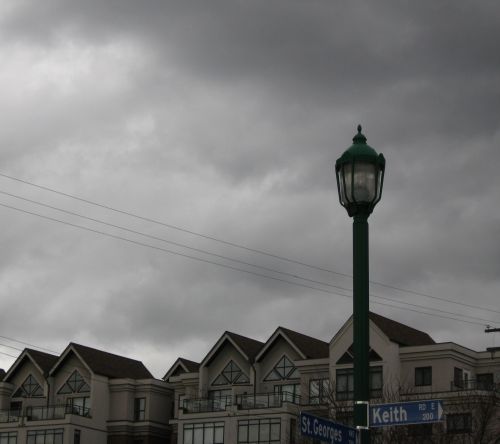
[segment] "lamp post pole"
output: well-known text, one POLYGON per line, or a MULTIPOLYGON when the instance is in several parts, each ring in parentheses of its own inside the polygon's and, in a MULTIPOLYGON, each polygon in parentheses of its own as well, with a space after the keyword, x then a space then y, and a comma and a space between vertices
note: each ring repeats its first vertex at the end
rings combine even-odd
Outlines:
POLYGON ((373 148, 366 144, 366 138, 361 132, 361 126, 358 126, 358 133, 353 139, 353 144, 337 161, 335 167, 340 204, 345 207, 349 216, 353 218, 353 338, 354 360, 354 422, 359 432, 360 444, 368 444, 370 440, 369 420, 368 416, 369 394, 369 251, 368 218, 381 197, 385 170, 385 160, 382 154, 377 154, 373 148))
POLYGON ((354 378, 354 424, 360 429, 361 443, 365 444, 370 442, 367 413, 369 398, 369 260, 368 241, 369 237, 367 215, 362 214, 353 217, 353 324, 354 378))

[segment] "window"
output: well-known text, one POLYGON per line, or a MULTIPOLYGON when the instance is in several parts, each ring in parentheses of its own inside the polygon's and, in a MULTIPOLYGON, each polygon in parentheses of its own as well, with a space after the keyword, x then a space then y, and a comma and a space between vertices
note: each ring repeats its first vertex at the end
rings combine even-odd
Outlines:
POLYGON ((10 404, 10 411, 13 412, 20 412, 22 409, 22 401, 11 401, 10 404))
POLYGON ((347 369, 337 369, 336 374, 336 396, 337 400, 349 400, 354 398, 354 379, 353 368, 347 369))
POLYGON ((80 430, 76 429, 74 431, 74 437, 73 444, 80 444, 81 432, 80 430))
POLYGON ((85 381, 76 369, 67 380, 63 386, 59 389, 58 393, 61 394, 84 393, 90 393, 90 387, 85 381))
MULTIPOLYGON (((354 377, 353 368, 349 368, 347 369, 338 369, 336 372, 336 400, 352 400, 354 397, 354 377)), ((383 375, 382 366, 375 366, 369 368, 369 383, 370 397, 373 398, 381 397, 383 385, 383 375)))
POLYGON ((90 397, 71 397, 66 399, 66 412, 68 413, 86 417, 90 415, 90 397))
POLYGON ((238 422, 238 444, 280 444, 280 428, 281 426, 279 418, 274 418, 272 419, 267 419, 245 420, 238 422))
POLYGON ((26 398, 39 397, 43 397, 43 389, 37 381, 32 375, 29 375, 20 387, 16 391, 13 396, 14 398, 21 397, 26 398))
POLYGON ((316 379, 310 380, 309 385, 309 404, 324 404, 328 402, 329 395, 330 389, 329 378, 323 378, 321 379, 316 379))
POLYGON ((274 394, 281 396, 281 400, 287 402, 299 403, 300 393, 300 384, 283 384, 281 385, 274 385, 274 394))
POLYGON ((455 367, 454 370, 454 384, 456 387, 463 388, 464 384, 463 383, 463 370, 460 368, 455 367))
POLYGON ((145 419, 146 398, 135 398, 134 403, 134 421, 144 421, 145 419))
POLYGON ((226 366, 221 373, 212 383, 213 386, 222 385, 243 384, 247 384, 250 382, 248 376, 246 376, 238 366, 231 360, 226 366))
POLYGON ((17 432, 0 432, 0 444, 17 444, 17 432))
POLYGON ((213 401, 214 406, 225 410, 226 406, 232 405, 232 389, 223 389, 221 390, 210 390, 208 393, 208 398, 213 401))
POLYGON ((382 371, 382 366, 373 366, 375 367, 370 367, 369 372, 369 382, 370 398, 380 398, 382 395, 383 382, 382 371))
POLYGON ((183 444, 224 444, 224 422, 219 422, 215 423, 210 423, 185 424, 183 428, 183 444))
POLYGON ((28 431, 27 436, 27 444, 63 444, 63 429, 48 429, 46 430, 28 431))
POLYGON ((278 362, 268 375, 266 376, 265 381, 278 381, 288 379, 298 379, 300 376, 298 371, 292 361, 285 356, 283 356, 278 362))
POLYGON ((477 374, 476 379, 477 385, 477 389, 482 390, 493 390, 494 388, 494 383, 493 374, 491 373, 484 373, 482 374, 477 374))
POLYGON ((419 367, 415 368, 415 386, 428 386, 432 385, 432 369, 431 365, 426 367, 419 367))
POLYGON ((466 433, 471 431, 471 427, 472 419, 470 413, 460 413, 458 414, 450 414, 446 415, 447 433, 466 433))

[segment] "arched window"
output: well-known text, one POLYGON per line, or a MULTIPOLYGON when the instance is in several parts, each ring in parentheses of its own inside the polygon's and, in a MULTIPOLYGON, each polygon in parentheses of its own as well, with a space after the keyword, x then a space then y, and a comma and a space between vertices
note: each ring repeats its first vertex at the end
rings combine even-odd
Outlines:
POLYGON ((32 398, 33 397, 43 397, 43 389, 34 377, 30 374, 23 383, 16 391, 13 396, 14 397, 32 398))
POLYGON ((76 369, 67 380, 63 386, 59 389, 58 394, 63 394, 84 393, 90 393, 90 388, 83 378, 76 369))
POLYGON ((297 369, 291 360, 285 355, 284 355, 266 377, 263 381, 280 381, 288 379, 296 379, 300 377, 299 373, 297 369))
POLYGON ((223 370, 212 383, 213 386, 224 385, 243 384, 247 384, 250 382, 248 376, 244 374, 242 370, 231 360, 226 366, 223 370))

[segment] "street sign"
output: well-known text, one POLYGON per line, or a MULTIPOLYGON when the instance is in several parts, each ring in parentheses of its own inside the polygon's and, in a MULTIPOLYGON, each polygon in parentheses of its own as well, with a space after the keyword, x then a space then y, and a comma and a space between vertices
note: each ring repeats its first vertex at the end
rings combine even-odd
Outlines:
POLYGON ((381 427, 388 426, 412 424, 431 423, 441 421, 443 414, 442 400, 426 400, 422 401, 409 402, 386 404, 370 405, 369 412, 370 427, 381 427))
POLYGON ((356 444, 356 429, 322 418, 303 412, 301 412, 300 419, 301 435, 310 437, 318 440, 327 442, 331 444, 356 444))

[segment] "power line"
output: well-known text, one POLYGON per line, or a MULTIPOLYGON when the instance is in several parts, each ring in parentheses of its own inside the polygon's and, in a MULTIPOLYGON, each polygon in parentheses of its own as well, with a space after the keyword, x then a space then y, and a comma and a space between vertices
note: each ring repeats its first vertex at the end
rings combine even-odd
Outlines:
MULTIPOLYGON (((229 269, 272 280, 306 288, 351 299, 353 298, 347 295, 317 287, 296 282, 240 268, 214 261, 178 252, 164 248, 148 244, 120 236, 72 223, 33 212, 8 205, 0 203, 0 206, 24 213, 39 217, 50 221, 59 223, 119 240, 171 254, 210 264, 229 269)), ((461 319, 408 309, 421 314, 426 314, 449 319, 459 320, 466 323, 478 325, 485 325, 483 323, 468 321, 461 319)), ((380 302, 373 301, 373 303, 394 308, 400 308, 393 305, 380 302)), ((402 304, 406 302, 384 298, 402 304)), ((451 313, 461 317, 462 315, 455 313, 451 313)), ((496 322, 488 320, 487 322, 495 323, 496 322)), ((465 318, 469 315, 463 315, 465 318)), ((345 291, 351 291, 347 289, 345 291)))
POLYGON ((1 343, 0 342, 0 346, 5 347, 19 351, 23 351, 23 349, 16 347, 1 343))
POLYGON ((3 352, 0 351, 0 354, 8 356, 12 358, 18 359, 17 358, 19 357, 17 356, 16 356, 3 352))
MULTIPOLYGON (((74 195, 57 190, 3 173, 0 173, 0 177, 2 177, 44 190, 114 212, 179 231, 213 241, 236 248, 256 253, 298 265, 340 276, 352 278, 352 275, 309 264, 262 250, 253 248, 240 244, 190 230, 150 218, 139 215, 131 212, 114 208, 108 205, 102 204, 74 195)), ((370 281, 370 283, 390 289, 402 292, 407 293, 466 307, 484 311, 500 313, 500 311, 485 307, 468 304, 450 299, 431 295, 375 281, 370 281)))
POLYGON ((350 289, 343 287, 311 279, 292 273, 290 273, 248 262, 227 256, 215 253, 202 249, 189 246, 178 242, 172 241, 115 224, 110 223, 94 218, 46 204, 41 202, 3 191, 0 190, 0 194, 3 194, 41 206, 84 219, 118 229, 149 238, 193 251, 252 267, 271 272, 284 275, 302 280, 348 291, 352 291, 350 289))
POLYGON ((26 342, 21 341, 16 339, 0 335, 0 338, 21 344, 40 349, 40 350, 44 350, 51 353, 57 353, 59 352, 42 347, 26 342))
MULTIPOLYGON (((84 219, 145 237, 167 243, 201 253, 209 255, 267 271, 306 281, 312 283, 337 289, 352 292, 351 289, 312 279, 307 278, 299 275, 278 270, 268 267, 262 266, 226 256, 218 254, 205 250, 188 246, 184 244, 172 241, 135 230, 130 229, 119 225, 110 223, 74 212, 63 209, 34 200, 0 190, 0 193, 12 197, 38 205, 47 208, 84 219)), ((486 322, 495 322, 490 320, 469 315, 465 315, 435 308, 434 310, 442 313, 464 317, 486 322)), ((406 302, 391 298, 380 296, 370 293, 374 297, 385 300, 424 309, 428 307, 420 305, 406 302)))

